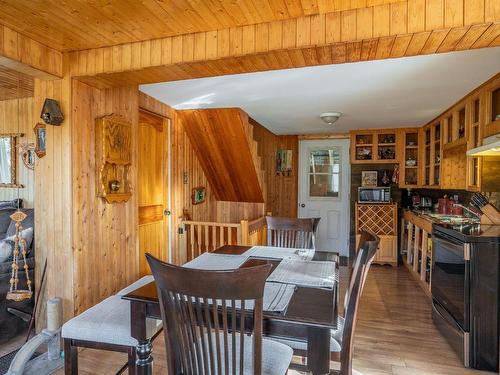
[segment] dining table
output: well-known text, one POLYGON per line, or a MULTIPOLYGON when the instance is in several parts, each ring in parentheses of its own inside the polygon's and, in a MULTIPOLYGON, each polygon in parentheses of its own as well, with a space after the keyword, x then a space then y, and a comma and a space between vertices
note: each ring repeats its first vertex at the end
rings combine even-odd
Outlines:
MULTIPOLYGON (((307 370, 316 375, 329 373, 330 359, 330 346, 331 330, 337 329, 338 307, 338 291, 339 287, 338 272, 330 288, 305 286, 297 285, 285 311, 280 312, 268 311, 263 311, 263 333, 266 337, 290 340, 307 341, 307 370)), ((122 298, 130 301, 131 317, 131 336, 137 340, 135 375, 149 375, 153 373, 152 341, 146 336, 146 318, 161 319, 160 307, 156 285, 153 281, 126 294, 122 298)), ((268 279, 282 260, 279 256, 273 257, 273 247, 266 247, 265 257, 260 254, 251 255, 239 268, 256 266, 261 264, 270 263, 273 267, 268 279)), ((249 246, 225 245, 212 252, 216 254, 243 255, 253 247, 249 246)), ((338 270, 337 253, 312 250, 311 261, 334 261, 338 270)), ((276 254, 281 251, 276 247, 276 254)))

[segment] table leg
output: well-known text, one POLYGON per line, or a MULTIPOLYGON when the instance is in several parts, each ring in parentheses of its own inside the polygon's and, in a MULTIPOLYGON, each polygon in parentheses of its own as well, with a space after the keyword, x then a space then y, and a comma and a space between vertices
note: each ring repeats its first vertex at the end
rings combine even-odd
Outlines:
POLYGON ((131 301, 131 336, 137 340, 138 344, 136 347, 136 355, 137 357, 135 365, 135 375, 153 375, 153 369, 152 344, 146 334, 146 304, 139 302, 131 301))
POLYGON ((312 372, 313 375, 321 375, 329 373, 330 359, 330 329, 324 328, 308 327, 308 338, 307 365, 308 371, 312 372))

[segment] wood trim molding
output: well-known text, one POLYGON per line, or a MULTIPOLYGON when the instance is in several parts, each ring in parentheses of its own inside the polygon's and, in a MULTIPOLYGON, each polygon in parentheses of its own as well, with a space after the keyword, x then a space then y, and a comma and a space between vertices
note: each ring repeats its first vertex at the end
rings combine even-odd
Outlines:
POLYGON ((400 2, 271 22, 178 36, 68 53, 72 75, 92 85, 104 87, 175 80, 229 74, 288 68, 439 53, 500 45, 500 8, 494 0, 478 0, 472 4, 466 0, 447 2, 443 0, 405 0, 400 2))
POLYGON ((0 65, 34 77, 46 80, 52 80, 62 78, 63 74, 63 68, 62 53, 46 46, 15 31, 5 26, 0 25, 0 65))

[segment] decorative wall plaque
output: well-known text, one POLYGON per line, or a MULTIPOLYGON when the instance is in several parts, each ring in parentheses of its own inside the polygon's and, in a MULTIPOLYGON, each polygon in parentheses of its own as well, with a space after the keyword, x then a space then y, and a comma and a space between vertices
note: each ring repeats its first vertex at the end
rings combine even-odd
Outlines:
POLYGON ((97 196, 104 198, 109 203, 116 203, 128 201, 131 195, 131 185, 129 179, 130 170, 132 158, 132 125, 121 117, 113 115, 109 115, 96 119, 96 143, 97 189, 97 196))
POLYGON ((204 202, 206 197, 206 191, 205 187, 203 187, 199 186, 201 187, 196 187, 192 189, 192 204, 195 205, 200 204, 204 202))

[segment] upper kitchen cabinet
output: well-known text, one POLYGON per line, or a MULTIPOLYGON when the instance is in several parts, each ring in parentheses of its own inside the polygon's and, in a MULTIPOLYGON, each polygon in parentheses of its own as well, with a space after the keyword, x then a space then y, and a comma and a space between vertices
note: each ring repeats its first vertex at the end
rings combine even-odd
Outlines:
POLYGON ((441 161, 442 145, 441 138, 442 134, 441 129, 441 124, 438 120, 437 122, 424 126, 420 133, 420 142, 421 158, 422 162, 420 167, 421 173, 421 181, 420 185, 430 188, 439 188, 441 181, 441 161))
POLYGON ((421 156, 419 150, 419 128, 411 128, 409 129, 401 129, 399 137, 400 143, 401 144, 400 149, 401 158, 400 165, 400 175, 399 186, 402 188, 414 188, 419 186, 420 174, 420 162, 421 156))
POLYGON ((382 130, 378 129, 374 129, 372 130, 364 130, 351 132, 351 163, 356 164, 387 163, 395 163, 399 162, 398 145, 398 131, 387 129, 382 130))
MULTIPOLYGON (((481 110, 483 103, 481 94, 477 94, 469 99, 467 105, 469 116, 468 115, 467 150, 475 148, 481 145, 481 140, 482 136, 481 132, 482 128, 480 124, 484 123, 484 114, 481 110)), ((467 167, 466 174, 467 190, 472 191, 480 191, 481 167, 481 158, 472 156, 467 158, 467 167)))
POLYGON ((490 136, 495 135, 500 133, 500 75, 497 75, 497 77, 488 83, 485 87, 485 120, 483 132, 483 137, 485 138, 490 136))

